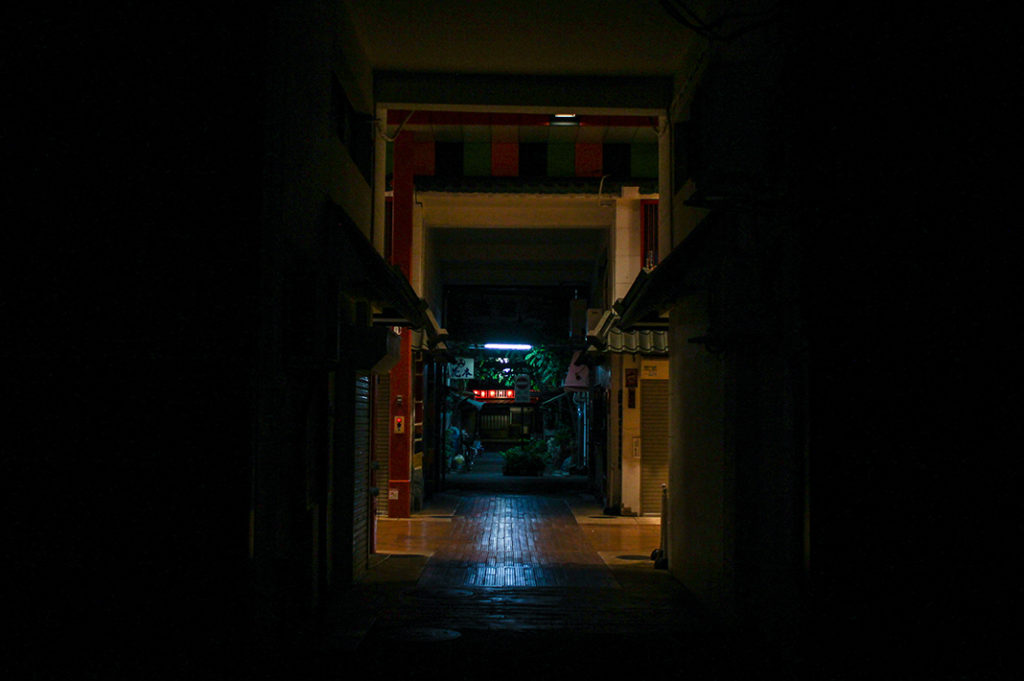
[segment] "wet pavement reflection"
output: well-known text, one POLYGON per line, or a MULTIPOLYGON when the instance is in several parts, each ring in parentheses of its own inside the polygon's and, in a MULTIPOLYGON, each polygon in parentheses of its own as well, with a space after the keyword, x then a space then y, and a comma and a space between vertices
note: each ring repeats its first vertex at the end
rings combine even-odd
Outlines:
POLYGON ((419 581, 420 586, 535 587, 569 587, 618 588, 618 584, 598 554, 589 544, 565 501, 559 498, 524 495, 489 495, 464 498, 459 505, 448 536, 432 556, 419 581))
POLYGON ((542 679, 606 673, 627 663, 638 671, 668 664, 682 673, 693 674, 719 659, 720 640, 683 587, 664 570, 656 570, 649 555, 658 545, 660 530, 657 518, 607 517, 591 495, 575 491, 530 493, 462 490, 432 498, 427 508, 407 519, 380 519, 377 550, 366 577, 353 586, 336 610, 320 650, 320 670, 325 678, 337 678, 354 664, 375 663, 377 671, 402 678, 433 678, 542 679))

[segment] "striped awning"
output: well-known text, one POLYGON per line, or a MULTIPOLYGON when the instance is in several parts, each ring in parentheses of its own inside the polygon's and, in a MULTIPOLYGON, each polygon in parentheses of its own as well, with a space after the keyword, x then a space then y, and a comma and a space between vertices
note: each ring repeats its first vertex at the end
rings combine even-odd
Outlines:
POLYGON ((614 327, 607 333, 604 351, 616 353, 644 354, 653 355, 669 355, 668 332, 663 330, 651 330, 647 329, 630 331, 623 331, 614 327))
MULTIPOLYGON (((619 316, 615 309, 608 309, 587 329, 588 354, 615 353, 658 355, 667 355, 669 350, 668 333, 665 328, 637 328, 627 331, 618 326, 619 316)), ((660 320, 658 326, 665 326, 664 322, 660 320)))

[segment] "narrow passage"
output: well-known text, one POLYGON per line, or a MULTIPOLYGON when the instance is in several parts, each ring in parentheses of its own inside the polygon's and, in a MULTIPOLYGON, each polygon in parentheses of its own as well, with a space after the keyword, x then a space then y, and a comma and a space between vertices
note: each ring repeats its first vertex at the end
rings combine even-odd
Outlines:
MULTIPOLYGON (((721 637, 714 632, 678 582, 647 560, 632 560, 638 548, 656 541, 656 526, 603 516, 596 502, 581 502, 580 495, 555 495, 469 492, 447 509, 442 522, 427 519, 390 521, 389 542, 404 551, 393 554, 349 593, 348 612, 340 611, 329 645, 352 651, 391 678, 506 681, 601 678, 626 665, 631 674, 697 679, 726 678, 729 659, 721 637)), ((336 677, 349 667, 329 654, 321 659, 336 677)))

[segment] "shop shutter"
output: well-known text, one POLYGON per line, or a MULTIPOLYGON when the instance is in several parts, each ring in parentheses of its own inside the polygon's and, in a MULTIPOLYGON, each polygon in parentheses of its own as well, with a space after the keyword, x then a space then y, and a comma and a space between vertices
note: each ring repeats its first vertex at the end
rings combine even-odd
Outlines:
POLYGON ((661 511, 661 486, 668 483, 669 439, 668 417, 669 413, 669 381, 665 380, 640 380, 641 405, 641 515, 659 515, 661 511))
POLYGON ((506 409, 505 411, 494 413, 485 413, 480 415, 480 427, 481 435, 485 438, 505 439, 509 437, 510 422, 510 412, 506 409))
POLYGON ((377 499, 376 510, 377 517, 387 517, 388 513, 387 492, 389 477, 390 449, 390 375, 382 374, 376 377, 376 387, 374 391, 374 418, 373 457, 378 466, 375 475, 376 483, 381 492, 377 499))
POLYGON ((356 580, 366 572, 369 553, 369 470, 371 414, 370 385, 369 373, 357 372, 355 382, 354 449, 354 498, 353 521, 353 575, 356 580))

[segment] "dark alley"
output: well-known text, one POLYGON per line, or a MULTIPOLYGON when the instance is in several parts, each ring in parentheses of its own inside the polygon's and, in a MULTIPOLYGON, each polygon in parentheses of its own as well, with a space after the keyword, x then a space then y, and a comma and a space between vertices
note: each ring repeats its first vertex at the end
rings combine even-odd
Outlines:
POLYGON ((9 21, 10 176, 4 330, 7 442, 4 446, 6 610, 13 625, 7 679, 133 679, 563 679, 1003 679, 1016 664, 1002 645, 1020 583, 996 578, 1014 566, 1017 485, 1003 431, 1016 422, 1012 363, 1001 356, 1019 334, 989 327, 1015 319, 1017 251, 986 236, 1014 230, 988 195, 1015 198, 1008 129, 1001 130, 1017 62, 996 55, 1015 25, 981 8, 746 0, 261 0, 245 4, 108 3, 67 9, 25 5, 9 21))
POLYGON ((522 661, 529 660, 532 675, 597 674, 623 665, 660 666, 668 678, 697 674, 710 679, 748 665, 793 674, 799 668, 776 651, 746 649, 741 660, 727 644, 731 639, 708 619, 700 607, 667 572, 655 569, 650 554, 660 541, 658 519, 608 516, 576 480, 526 481, 504 478, 499 473, 481 473, 452 493, 441 495, 408 519, 381 520, 376 555, 366 576, 333 606, 319 635, 304 643, 298 658, 307 660, 309 673, 332 679, 346 663, 345 652, 356 652, 365 660, 387 660, 388 668, 399 677, 470 678, 483 673, 497 679, 522 678, 522 661))

